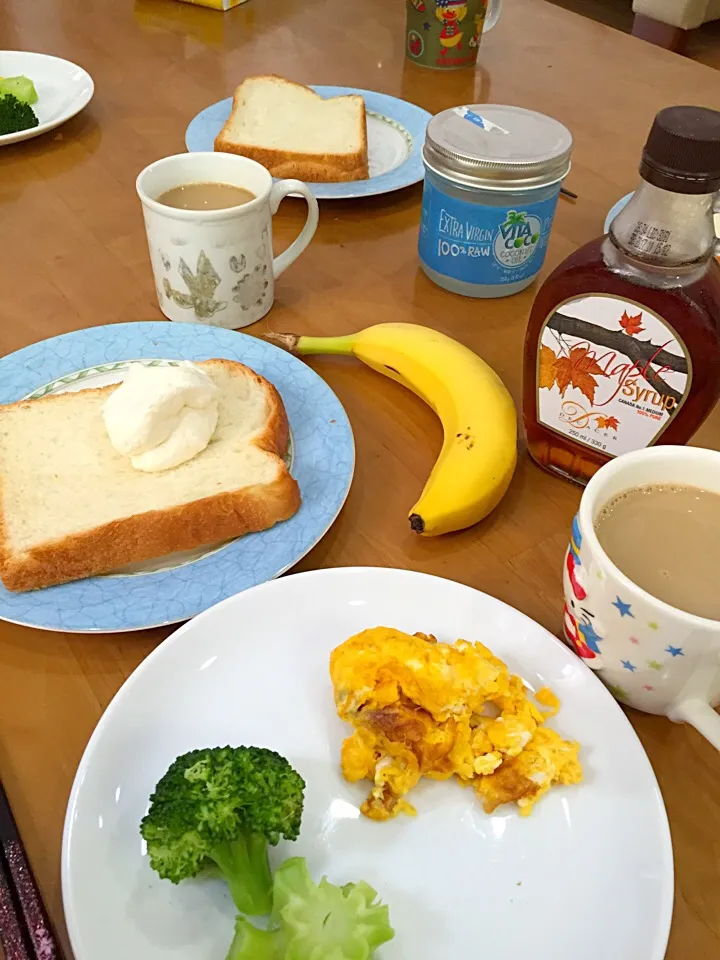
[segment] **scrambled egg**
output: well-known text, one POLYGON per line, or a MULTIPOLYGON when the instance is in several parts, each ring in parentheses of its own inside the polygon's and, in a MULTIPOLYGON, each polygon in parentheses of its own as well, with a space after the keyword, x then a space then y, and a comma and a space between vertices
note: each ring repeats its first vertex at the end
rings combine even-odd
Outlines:
POLYGON ((488 814, 504 803, 516 802, 522 815, 529 815, 535 802, 555 784, 580 783, 583 773, 578 758, 579 744, 564 740, 544 723, 559 710, 559 701, 547 687, 538 691, 532 702, 521 679, 510 674, 505 664, 482 644, 459 640, 450 646, 423 634, 412 635, 380 626, 351 637, 332 652, 330 669, 338 715, 356 728, 342 746, 342 772, 348 781, 371 780, 373 787, 361 810, 370 819, 386 820, 402 812, 414 815, 414 807, 404 798, 423 776, 442 781, 455 775, 464 785, 472 785, 488 814))

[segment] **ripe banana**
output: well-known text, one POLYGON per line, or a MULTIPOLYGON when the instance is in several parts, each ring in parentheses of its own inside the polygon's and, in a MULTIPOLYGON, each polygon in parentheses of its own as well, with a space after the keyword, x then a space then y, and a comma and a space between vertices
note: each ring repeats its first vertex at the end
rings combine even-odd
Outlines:
POLYGON ((290 334, 267 334, 265 339, 298 355, 317 354, 352 354, 374 369, 407 387, 428 403, 440 418, 444 432, 443 447, 419 499, 408 515, 412 529, 428 537, 469 527, 484 518, 499 503, 511 480, 517 460, 517 430, 514 404, 505 386, 489 365, 468 348, 440 332, 420 325, 400 323, 382 323, 349 336, 328 338, 307 337, 290 334))

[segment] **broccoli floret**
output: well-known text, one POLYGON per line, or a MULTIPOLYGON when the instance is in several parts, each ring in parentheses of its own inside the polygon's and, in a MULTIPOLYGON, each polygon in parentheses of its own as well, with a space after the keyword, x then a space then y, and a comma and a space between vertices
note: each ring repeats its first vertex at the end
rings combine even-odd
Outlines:
POLYGON ((227 883, 236 906, 241 914, 256 916, 268 914, 272 907, 272 878, 268 860, 268 844, 276 845, 282 837, 294 841, 299 833, 303 807, 304 781, 285 759, 272 751, 260 747, 227 747, 193 751, 177 758, 159 782, 150 800, 150 808, 141 825, 141 833, 147 844, 151 866, 162 877, 176 883, 196 875, 210 864, 216 865, 227 883))
POLYGON ((0 95, 0 135, 5 135, 36 127, 40 123, 31 106, 21 101, 15 96, 11 94, 0 95))
POLYGON ((37 102, 38 98, 37 92, 32 80, 27 77, 20 75, 20 76, 0 78, 0 95, 11 94, 15 96, 20 101, 31 105, 37 102))
POLYGON ((341 887, 331 884, 324 876, 318 885, 312 879, 304 858, 290 858, 275 872, 273 913, 269 930, 260 930, 244 918, 238 918, 227 960, 344 960, 369 960, 379 946, 393 938, 394 932, 390 924, 388 907, 379 902, 375 890, 364 882, 350 883, 341 887))
POLYGON ((238 917, 235 926, 235 935, 228 954, 226 960, 283 960, 285 944, 279 931, 271 931, 261 930, 257 928, 243 917, 238 917))

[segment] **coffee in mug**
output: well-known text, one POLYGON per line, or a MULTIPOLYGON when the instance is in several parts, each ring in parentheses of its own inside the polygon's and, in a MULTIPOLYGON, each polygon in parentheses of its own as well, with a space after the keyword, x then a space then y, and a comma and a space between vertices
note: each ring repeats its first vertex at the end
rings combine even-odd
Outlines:
POLYGON ((692 615, 720 621, 720 591, 718 581, 720 569, 720 495, 697 487, 661 483, 628 489, 618 494, 604 505, 595 521, 595 528, 600 545, 610 559, 631 581, 654 597, 692 615))
POLYGON ((215 182, 191 182, 171 188, 156 198, 158 203, 178 209, 193 210, 213 210, 226 209, 242 205, 250 202, 257 197, 249 190, 229 183, 215 182))

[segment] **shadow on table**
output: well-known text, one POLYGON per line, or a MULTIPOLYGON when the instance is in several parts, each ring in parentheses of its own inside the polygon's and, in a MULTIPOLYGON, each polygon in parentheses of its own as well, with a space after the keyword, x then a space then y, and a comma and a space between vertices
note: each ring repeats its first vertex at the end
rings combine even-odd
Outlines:
POLYGON ((37 181, 52 179, 54 173, 64 172, 85 162, 88 156, 95 153, 100 147, 102 135, 100 126, 90 110, 86 109, 59 127, 31 139, 0 148, 0 202, 15 198, 21 194, 26 186, 37 181), (61 163, 42 168, 42 172, 30 161, 47 158, 65 152, 61 163), (79 145, 82 149, 68 150, 70 143, 79 145), (8 175, 11 166, 13 175, 8 175))

